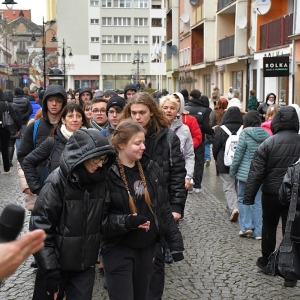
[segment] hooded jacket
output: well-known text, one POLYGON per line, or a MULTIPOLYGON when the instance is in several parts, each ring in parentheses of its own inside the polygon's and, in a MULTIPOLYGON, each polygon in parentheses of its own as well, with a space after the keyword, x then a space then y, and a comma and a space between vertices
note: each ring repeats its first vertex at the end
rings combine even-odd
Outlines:
POLYGON ((129 84, 125 86, 124 91, 124 96, 125 100, 129 99, 127 97, 127 91, 129 90, 133 90, 137 92, 137 90, 136 86, 134 86, 133 84, 129 84))
POLYGON ((105 180, 107 172, 115 158, 115 153, 105 137, 99 131, 92 129, 78 129, 70 138, 60 159, 60 167, 54 170, 47 179, 38 197, 30 219, 30 230, 43 229, 46 233, 47 237, 45 241, 45 245, 35 256, 39 269, 43 274, 62 271, 82 271, 94 265, 97 259, 100 242, 100 229, 104 208, 104 204, 109 202, 109 196, 105 180), (87 189, 82 180, 82 174, 77 167, 87 160, 100 155, 107 155, 110 159, 97 171, 102 178, 87 189))
POLYGON ((263 142, 255 152, 251 164, 245 191, 243 203, 248 205, 252 205, 256 194, 260 186, 263 193, 272 194, 277 195, 288 166, 294 163, 299 159, 300 147, 300 135, 298 134, 299 126, 298 117, 294 108, 289 106, 282 106, 276 113, 272 121, 271 128, 274 135, 263 142))
MULTIPOLYGON (((224 154, 226 142, 228 138, 228 134, 220 127, 218 127, 213 142, 213 154, 214 158, 217 163, 217 170, 221 173, 229 173, 229 167, 224 165, 224 154)), ((233 134, 233 132, 237 132, 242 125, 243 124, 243 120, 242 115, 239 108, 234 106, 234 107, 229 108, 225 114, 224 115, 222 121, 222 125, 225 125, 233 134)))
POLYGON ((13 99, 13 102, 18 105, 22 118, 22 125, 26 125, 33 110, 29 100, 27 98, 24 94, 23 90, 19 88, 16 88, 15 91, 15 95, 13 99), (22 91, 17 91, 20 90, 22 91))
POLYGON ((270 95, 273 95, 274 97, 274 105, 276 102, 276 95, 274 93, 271 93, 267 94, 267 95, 264 103, 260 104, 260 105, 257 110, 259 113, 263 122, 266 119, 262 116, 265 115, 269 106, 268 102, 267 104, 270 95))
MULTIPOLYGON (((150 195, 153 208, 154 225, 151 222, 151 226, 156 226, 158 234, 158 241, 162 244, 164 244, 165 237, 168 242, 171 252, 181 252, 184 250, 182 238, 171 212, 169 201, 169 197, 164 177, 159 167, 154 161, 150 160, 148 156, 144 154, 141 161, 150 195)), ((120 241, 130 230, 126 224, 126 218, 130 213, 128 201, 128 193, 121 177, 117 164, 114 164, 110 169, 107 176, 107 181, 110 193, 110 204, 105 206, 110 208, 106 211, 104 221, 102 227, 103 236, 101 244, 102 251, 108 251, 120 241)))
MULTIPOLYGON (((82 108, 83 107, 84 103, 81 98, 82 94, 86 92, 90 93, 90 100, 92 100, 93 96, 91 89, 88 87, 84 87, 80 89, 79 92, 79 104, 82 108)), ((76 94, 77 89, 75 92, 76 94)))
POLYGON ((63 87, 59 85, 50 85, 44 93, 42 109, 42 114, 43 116, 40 121, 37 132, 36 137, 36 145, 33 144, 33 140, 34 122, 28 125, 23 137, 18 153, 18 159, 23 169, 23 159, 32 151, 37 147, 48 137, 50 133, 53 128, 53 124, 49 122, 47 113, 48 111, 47 104, 47 100, 50 96, 59 95, 63 98, 63 102, 62 109, 66 106, 67 102, 67 96, 65 91, 63 87))
POLYGON ((203 95, 199 98, 201 99, 196 99, 192 98, 185 107, 185 108, 189 113, 191 115, 195 117, 196 118, 202 133, 202 141, 206 140, 205 139, 205 134, 210 134, 211 136, 214 132, 214 130, 210 127, 209 122, 209 117, 212 110, 209 106, 209 100, 207 96, 203 95))

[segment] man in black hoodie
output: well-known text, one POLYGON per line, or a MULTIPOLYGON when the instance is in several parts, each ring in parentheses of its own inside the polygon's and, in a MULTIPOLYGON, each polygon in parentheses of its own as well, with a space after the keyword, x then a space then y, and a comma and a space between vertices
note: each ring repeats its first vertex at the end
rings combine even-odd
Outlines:
POLYGON ((194 187, 193 191, 196 193, 199 193, 201 188, 202 179, 204 167, 204 151, 205 133, 210 135, 214 133, 214 130, 210 127, 209 122, 209 116, 212 110, 209 106, 209 100, 207 96, 203 95, 201 97, 201 93, 198 89, 193 89, 190 94, 190 100, 185 108, 185 110, 189 111, 189 114, 195 117, 197 120, 202 133, 202 143, 196 148, 194 148, 195 156, 194 179, 194 187))
POLYGON ((79 94, 79 103, 82 108, 84 104, 84 103, 90 100, 92 100, 93 96, 92 91, 89 87, 84 87, 80 89, 79 94))
POLYGON ((127 103, 128 99, 131 99, 133 95, 137 93, 137 89, 133 84, 129 84, 125 86, 124 91, 124 97, 127 103))

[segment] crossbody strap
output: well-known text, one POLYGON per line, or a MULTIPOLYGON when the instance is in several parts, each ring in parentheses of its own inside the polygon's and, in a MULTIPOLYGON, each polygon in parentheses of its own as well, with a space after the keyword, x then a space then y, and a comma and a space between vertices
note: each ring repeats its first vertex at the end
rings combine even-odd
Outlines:
POLYGON ((232 135, 231 131, 224 125, 221 125, 223 126, 219 126, 230 136, 232 135))

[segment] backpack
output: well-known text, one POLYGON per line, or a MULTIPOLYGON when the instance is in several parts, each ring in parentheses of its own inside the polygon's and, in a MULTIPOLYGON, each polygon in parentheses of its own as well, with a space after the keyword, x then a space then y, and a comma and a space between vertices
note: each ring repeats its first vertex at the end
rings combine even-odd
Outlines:
POLYGON ((33 144, 35 149, 36 147, 36 138, 37 132, 41 119, 37 119, 39 120, 35 120, 34 123, 33 134, 32 139, 33 137, 33 144))
POLYGON ((238 131, 234 134, 224 125, 221 125, 223 126, 219 126, 228 134, 228 137, 226 141, 224 155, 224 165, 230 167, 233 161, 234 153, 236 149, 239 137, 240 134, 243 128, 243 126, 242 124, 238 131))

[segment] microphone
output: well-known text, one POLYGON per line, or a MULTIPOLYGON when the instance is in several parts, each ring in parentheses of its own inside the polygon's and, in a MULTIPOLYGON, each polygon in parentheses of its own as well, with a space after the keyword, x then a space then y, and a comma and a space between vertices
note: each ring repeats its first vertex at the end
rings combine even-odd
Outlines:
POLYGON ((25 209, 20 206, 12 204, 8 204, 4 209, 0 217, 0 243, 2 243, 7 242, 15 240, 21 231, 22 229, 25 217, 25 209))

